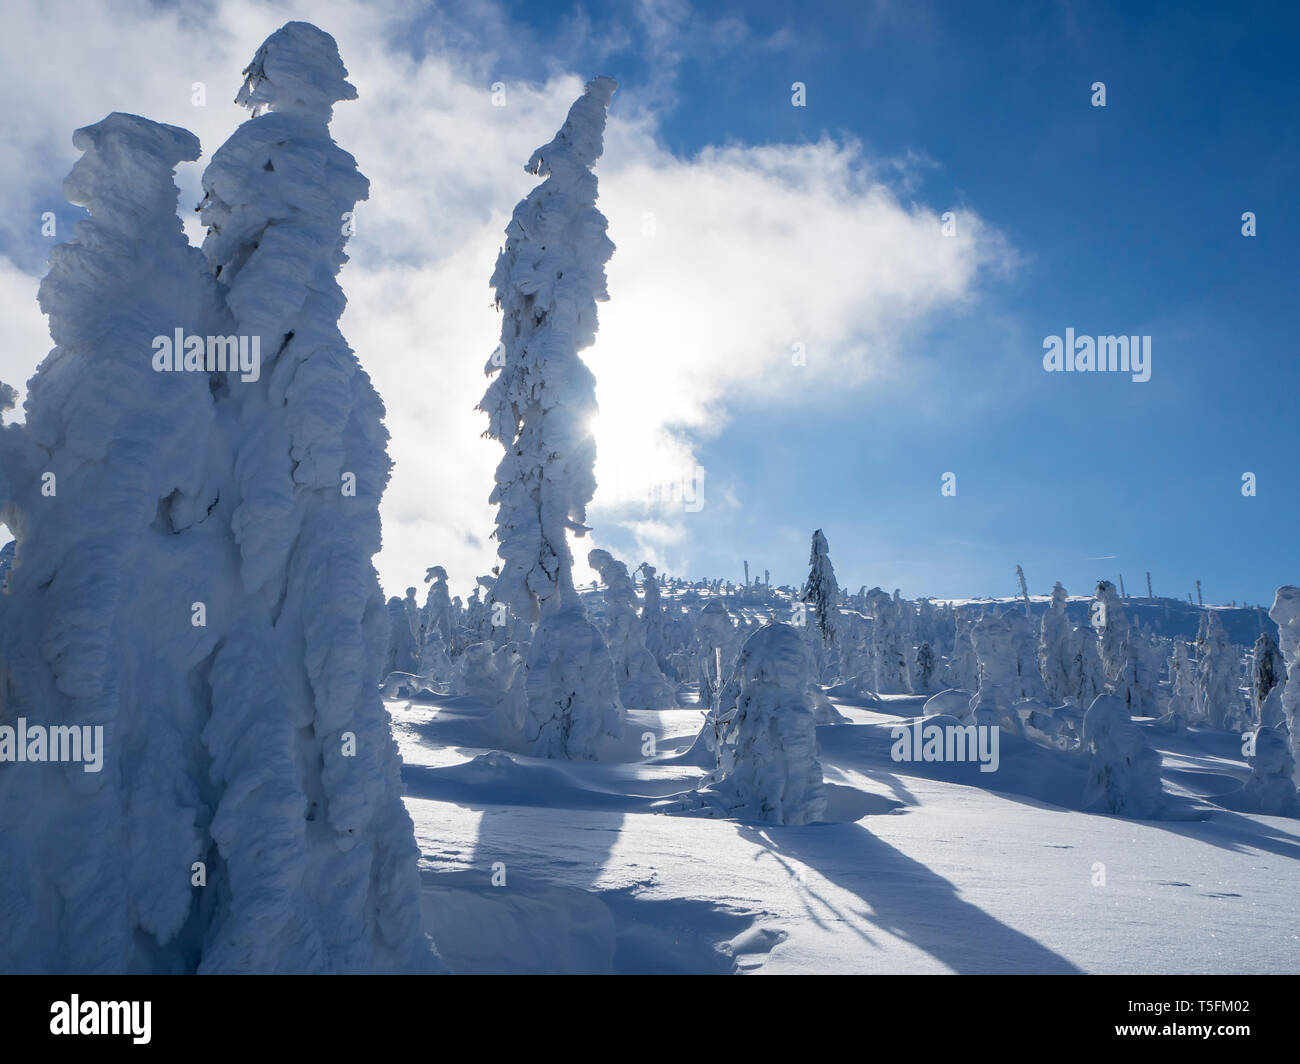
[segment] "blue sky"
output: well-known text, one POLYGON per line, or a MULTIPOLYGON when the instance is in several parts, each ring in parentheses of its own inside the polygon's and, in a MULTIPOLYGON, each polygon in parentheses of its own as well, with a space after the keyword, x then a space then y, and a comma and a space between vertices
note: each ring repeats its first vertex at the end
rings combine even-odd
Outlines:
MULTIPOLYGON (((520 165, 554 131, 584 78, 600 72, 620 79, 599 178, 616 251, 593 366, 602 382, 601 452, 636 456, 666 430, 707 470, 705 505, 652 531, 596 496, 596 541, 633 565, 648 556, 680 575, 740 578, 743 558, 781 583, 803 579, 812 529, 825 530, 842 585, 898 587, 908 596, 1013 595, 1019 562, 1037 594, 1057 580, 1084 594, 1102 577, 1183 597, 1200 577, 1208 601, 1269 602, 1278 584, 1300 581, 1292 534, 1300 516, 1286 468, 1297 439, 1289 409, 1299 375, 1291 326, 1297 277, 1297 14, 1284 5, 895 3, 696 5, 670 0, 615 4, 268 2, 84 5, 75 21, 21 0, 0 54, 11 97, 43 79, 48 40, 60 42, 67 74, 18 113, 2 175, 12 211, 0 224, 0 298, 11 333, 0 377, 20 384, 49 345, 31 300, 47 247, 27 222, 49 208, 65 223, 79 214, 58 198, 59 181, 75 159, 69 133, 116 107, 195 129, 208 156, 242 117, 228 102, 255 45, 286 18, 308 17, 336 36, 361 98, 339 109, 333 129, 373 182, 342 282, 351 302, 342 326, 387 401, 397 470, 385 501, 381 576, 390 594, 442 562, 460 591, 491 562, 489 492, 497 452, 478 439, 482 365, 499 329, 486 285, 508 211, 532 186, 520 165), (1042 339, 1065 332, 1152 336, 1152 378, 1044 373, 1042 339), (927 235, 945 210, 957 212, 960 252, 927 235), (659 248, 636 229, 648 205, 660 214, 659 248), (794 369, 780 352, 807 336, 809 369, 794 369), (636 395, 663 407, 657 423, 635 424, 636 395), (487 89, 498 78, 509 85, 510 107, 490 108, 487 89), (211 105, 191 107, 191 80, 210 84, 211 105), (1241 213, 1256 212, 1258 236, 1241 236, 1241 213), (807 84, 807 107, 791 107, 792 82, 807 84), (941 474, 957 473, 957 496, 940 496, 941 474), (1106 83, 1107 107, 1091 107, 1092 82, 1106 83), (1257 496, 1240 494, 1244 471, 1257 474, 1257 496), (149 65, 137 62, 140 40, 154 41, 149 65), (708 363, 705 385, 684 371, 708 363), (910 262, 894 296, 888 282, 910 262)), ((181 215, 196 200, 201 163, 181 168, 181 215)))
MULTIPOLYGON (((735 576, 742 555, 778 579, 797 580, 812 527, 826 530, 844 583, 901 586, 905 594, 1009 594, 1020 561, 1037 592, 1059 579, 1079 594, 1104 575, 1137 589, 1150 569, 1157 593, 1183 596, 1202 578, 1207 597, 1268 602, 1276 585, 1300 578, 1292 534, 1300 514, 1288 467, 1298 436, 1290 409, 1297 381, 1293 320, 1297 279, 1297 13, 1286 5, 924 4, 766 4, 730 9, 767 47, 705 47, 681 64, 663 120, 664 140, 683 155, 730 138, 752 143, 852 135, 887 157, 916 151, 932 161, 914 195, 941 209, 970 204, 1003 233, 1022 260, 1012 276, 987 284, 976 305, 916 337, 918 372, 907 380, 840 391, 816 411, 756 404, 700 452, 707 470, 733 470, 741 509, 713 525, 701 510, 697 571, 735 576), (1140 384, 1118 375, 1048 375, 1041 369, 1042 338, 1069 326, 1081 333, 1152 335, 1152 379, 1140 384), (789 106, 789 84, 807 82, 808 107, 789 106), (940 497, 940 474, 958 473, 957 496, 940 497), (1240 215, 1256 212, 1258 236, 1242 237, 1240 215), (1092 82, 1106 84, 1106 108, 1090 106, 1092 82), (1240 494, 1244 471, 1258 475, 1257 496, 1240 494)), ((629 83, 656 78, 642 50, 610 56, 602 68, 629 83)), ((511 6, 543 39, 558 7, 528 3, 511 6)), ((626 23, 626 5, 587 4, 596 32, 626 23)))

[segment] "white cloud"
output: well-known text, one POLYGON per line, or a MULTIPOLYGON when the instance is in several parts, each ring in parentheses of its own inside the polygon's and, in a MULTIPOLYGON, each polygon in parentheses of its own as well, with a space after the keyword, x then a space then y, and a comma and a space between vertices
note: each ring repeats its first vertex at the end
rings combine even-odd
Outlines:
MULTIPOLYGON (((511 82, 512 62, 495 50, 511 37, 501 9, 480 2, 469 16, 496 33, 459 36, 455 54, 439 50, 445 24, 427 26, 418 61, 392 43, 420 5, 395 3, 386 15, 371 5, 330 0, 303 11, 290 5, 231 0, 200 22, 148 6, 43 10, 31 2, 9 11, 0 55, 6 99, 26 98, 0 169, 0 195, 32 209, 57 191, 57 181, 23 160, 45 158, 60 176, 76 158, 69 140, 72 129, 121 108, 198 132, 207 158, 244 115, 226 102, 260 39, 289 17, 307 17, 335 35, 361 99, 337 107, 333 134, 371 180, 371 200, 361 206, 342 281, 350 303, 341 326, 385 399, 396 470, 383 506, 385 547, 377 562, 388 594, 419 581, 428 565, 443 563, 462 592, 493 563, 492 514, 486 502, 500 448, 478 438, 485 424, 474 408, 486 384, 482 369, 501 327, 487 283, 509 213, 534 182, 521 168, 533 148, 551 138, 590 71, 554 73, 543 85, 511 82), (491 81, 507 81, 507 107, 491 106, 491 81), (207 83, 208 107, 190 106, 190 85, 207 83), (45 78, 40 69, 57 50, 61 77, 45 78)), ((598 343, 586 356, 598 378, 600 479, 592 521, 620 521, 647 559, 689 560, 689 542, 673 508, 634 502, 691 473, 695 442, 724 430, 735 399, 802 405, 895 371, 901 342, 933 312, 969 298, 984 267, 1006 256, 998 237, 964 213, 956 237, 941 236, 938 212, 906 202, 913 163, 868 159, 858 143, 825 139, 812 144, 716 147, 684 160, 665 149, 649 110, 664 89, 662 84, 616 95, 599 178, 616 253, 609 267, 611 302, 601 307, 598 343), (805 345, 807 365, 791 364, 794 344, 805 345)), ((686 15, 680 5, 646 5, 661 51, 670 50, 686 15)), ((26 359, 7 349, 0 377, 25 378, 50 344, 22 336, 26 359)), ((35 289, 33 281, 0 269, 0 305, 10 310, 35 289)), ((720 472, 712 471, 706 488, 710 505, 733 505, 720 472)), ((182 207, 196 199, 201 163, 185 168, 182 207)), ((715 33, 732 40, 745 28, 728 24, 715 33)), ((27 223, 6 219, 9 240, 27 223)))

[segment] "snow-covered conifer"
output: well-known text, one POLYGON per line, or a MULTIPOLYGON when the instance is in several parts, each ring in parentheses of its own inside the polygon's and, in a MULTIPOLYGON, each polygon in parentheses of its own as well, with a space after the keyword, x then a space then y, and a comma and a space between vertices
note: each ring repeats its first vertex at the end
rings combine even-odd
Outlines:
POLYGON ((1139 727, 1132 722, 1128 706, 1120 697, 1104 693, 1095 699, 1084 715, 1083 745, 1092 755, 1084 803, 1101 811, 1138 819, 1158 819, 1165 809, 1165 797, 1162 789, 1160 756, 1148 744, 1139 727))
POLYGON ((1046 690, 1047 700, 1053 705, 1062 705, 1075 693, 1071 683, 1072 663, 1075 653, 1072 627, 1065 611, 1068 595, 1065 588, 1058 582, 1054 586, 1049 605, 1041 621, 1038 651, 1040 671, 1046 690))
POLYGON ((1240 661, 1236 650, 1230 643, 1216 610, 1208 610, 1205 636, 1198 649, 1197 698, 1199 715, 1213 728, 1224 729, 1235 712, 1242 699, 1240 689, 1240 661))
POLYGON ((1281 685, 1280 704, 1291 738, 1293 759, 1300 765, 1300 588, 1287 585, 1277 589, 1274 603, 1269 612, 1270 617, 1278 627, 1278 646, 1284 658, 1287 673, 1285 682, 1281 685))
POLYGON ((934 654, 929 641, 923 641, 917 649, 915 673, 916 679, 916 690, 921 693, 927 693, 933 691, 935 682, 936 664, 934 654))
POLYGON ((1251 691, 1256 720, 1266 725, 1279 723, 1275 721, 1263 721, 1261 715, 1262 707, 1273 688, 1285 683, 1287 678, 1287 671, 1283 655, 1269 632, 1262 632, 1257 639, 1253 652, 1251 678, 1251 691))
POLYGON ((839 590, 829 552, 828 542, 819 528, 813 533, 809 561, 810 571, 800 595, 800 600, 812 606, 817 628, 824 643, 834 642, 836 612, 839 596, 839 590))
POLYGON ((626 566, 605 550, 593 549, 588 556, 589 565, 598 573, 605 584, 605 626, 607 642, 614 666, 622 703, 626 708, 653 709, 673 708, 676 704, 674 687, 661 672, 645 641, 645 631, 637 609, 637 598, 634 584, 626 566))
POLYGON ((695 631, 695 651, 696 673, 699 686, 699 700, 701 705, 711 705, 729 673, 737 642, 737 638, 730 614, 720 599, 712 597, 697 615, 695 631))
POLYGON ((261 346, 257 372, 212 381, 216 402, 225 407, 236 454, 221 486, 217 515, 227 516, 238 551, 243 598, 208 611, 235 630, 217 646, 212 665, 212 714, 203 738, 213 756, 212 783, 221 793, 212 827, 231 887, 215 910, 204 970, 424 968, 430 960, 422 939, 417 856, 410 819, 402 803, 397 752, 374 678, 387 636, 384 603, 371 558, 380 546, 379 502, 390 473, 383 404, 336 324, 346 302, 335 277, 346 260, 344 219, 368 193, 368 182, 329 134, 332 106, 356 97, 332 37, 308 23, 290 22, 268 38, 254 56, 236 101, 255 113, 214 154, 203 176, 204 250, 221 290, 230 332, 261 346))
POLYGON ((389 624, 387 653, 382 673, 385 677, 392 672, 415 673, 419 672, 419 649, 410 628, 409 615, 408 610, 403 599, 393 596, 388 600, 387 611, 389 624))
POLYGON ((1021 697, 1021 680, 1018 672, 1015 635, 1011 619, 1016 616, 1023 622, 1023 614, 1014 610, 1002 615, 991 614, 981 618, 972 630, 972 641, 979 664, 979 687, 970 702, 972 716, 976 724, 1002 727, 1018 735, 1023 731, 1022 719, 1012 707, 1021 697))
POLYGON ((587 620, 573 581, 568 533, 584 534, 587 507, 595 491, 595 445, 590 426, 596 412, 595 379, 579 354, 596 340, 596 303, 608 299, 604 266, 615 248, 606 234, 606 220, 596 206, 597 180, 591 168, 602 153, 607 110, 616 85, 610 78, 598 77, 589 82, 554 139, 534 152, 524 169, 544 180, 515 208, 491 282, 503 317, 501 341, 485 369, 493 378, 479 406, 488 416, 487 435, 505 448, 490 501, 497 506, 496 536, 502 568, 492 595, 525 624, 536 625, 527 662, 528 732, 539 753, 592 759, 599 738, 621 734, 623 716, 610 658, 598 631, 587 620))
MULTIPOLYGON (((1262 813, 1284 816, 1300 816, 1300 800, 1295 779, 1296 763, 1292 752, 1290 730, 1284 725, 1263 726, 1256 729, 1254 736, 1254 754, 1251 760, 1251 774, 1243 788, 1262 813)), ((1271 701, 1280 701, 1277 695, 1271 701)))
POLYGON ((826 807, 826 792, 817 751, 815 717, 808 696, 813 683, 812 668, 803 636, 792 626, 778 622, 763 626, 748 638, 738 656, 733 676, 721 693, 716 711, 704 724, 707 746, 716 750, 717 766, 700 784, 700 798, 710 807, 730 816, 788 825, 806 824, 823 818, 826 807))

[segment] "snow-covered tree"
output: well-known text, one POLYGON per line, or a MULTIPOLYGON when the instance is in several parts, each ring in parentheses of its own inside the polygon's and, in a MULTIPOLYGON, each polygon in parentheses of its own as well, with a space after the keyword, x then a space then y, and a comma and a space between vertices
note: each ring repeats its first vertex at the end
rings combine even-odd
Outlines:
POLYGON ((1053 705, 1062 705, 1076 693, 1072 684, 1072 663, 1076 654, 1072 626, 1066 614, 1067 591, 1058 581, 1054 586, 1049 605, 1041 620, 1038 651, 1040 672, 1046 691, 1046 699, 1053 705))
POLYGON ((588 556, 589 565, 598 573, 605 586, 604 598, 606 639, 615 667, 615 672, 623 706, 628 708, 655 709, 673 708, 676 704, 675 689, 662 673, 646 645, 644 628, 637 610, 638 603, 634 584, 626 566, 605 550, 593 549, 588 556))
POLYGON ((1011 637, 1020 697, 1042 700, 1048 696, 1039 668, 1038 637, 1028 615, 1019 611, 1008 611, 1005 616, 1011 637))
POLYGON ((421 675, 439 680, 450 679, 452 672, 451 657, 462 649, 453 613, 453 608, 448 586, 446 570, 441 566, 434 566, 427 569, 425 579, 429 584, 425 604, 419 615, 418 643, 421 675))
POLYGON ((972 631, 972 641, 979 664, 979 687, 970 702, 972 716, 976 724, 1002 727, 1016 734, 1023 732, 1022 720, 1012 705, 1021 698, 1021 681, 1017 666, 1017 647, 1012 618, 1024 621, 1023 613, 1009 611, 1004 615, 991 614, 981 618, 972 631))
POLYGON ((915 674, 916 678, 916 689, 923 694, 934 690, 936 667, 935 657, 929 641, 923 641, 917 650, 915 674))
POLYGON ((1175 639, 1169 665, 1170 681, 1170 696, 1167 711, 1162 722, 1166 729, 1181 733, 1196 716, 1196 695, 1195 668, 1190 658, 1187 643, 1175 639))
POLYGON ((1251 774, 1243 789, 1260 811, 1267 814, 1285 816, 1300 816, 1300 800, 1295 779, 1296 764, 1291 748, 1291 735, 1285 725, 1259 727, 1254 734, 1254 754, 1251 760, 1251 774))
POLYGON ((911 693, 912 687, 908 659, 911 647, 907 640, 907 621, 900 607, 901 601, 876 587, 866 593, 866 607, 873 619, 872 642, 877 688, 880 693, 911 693))
POLYGON ((5 630, 9 712, 105 726, 109 761, 93 778, 68 765, 38 778, 0 768, 0 812, 24 810, 21 827, 0 823, 0 846, 19 851, 0 860, 0 908, 26 897, 21 915, 0 911, 4 926, 23 930, 0 938, 0 968, 218 972, 423 970, 437 965, 421 925, 418 850, 401 797, 397 753, 376 684, 387 642, 387 612, 370 559, 379 546, 378 503, 389 469, 380 403, 336 326, 344 301, 334 278, 344 260, 339 219, 365 191, 366 181, 328 135, 331 103, 354 95, 332 38, 303 23, 290 23, 267 40, 251 63, 238 100, 266 113, 244 124, 215 155, 204 176, 207 263, 183 241, 171 170, 199 148, 186 132, 118 114, 77 134, 84 155, 64 187, 92 216, 55 255, 41 296, 58 346, 29 387, 28 423, 58 476, 57 505, 2 517, 19 536, 9 592, 22 600, 25 633, 5 630), (167 343, 179 333, 190 338, 174 363, 167 343), (206 890, 191 889, 197 867, 206 877, 206 890), (39 837, 60 838, 60 858, 39 837))
POLYGON ((248 67, 237 101, 255 114, 217 151, 203 175, 204 252, 217 280, 232 333, 261 344, 260 374, 229 378, 216 394, 237 429, 233 468, 220 489, 221 507, 228 505, 246 601, 230 604, 238 635, 217 647, 213 663, 213 712, 206 736, 214 757, 213 778, 226 793, 217 806, 213 831, 229 870, 232 893, 215 917, 209 969, 306 966, 312 968, 422 967, 417 852, 401 793, 396 746, 373 678, 386 635, 384 602, 371 559, 380 547, 379 502, 390 473, 383 403, 337 327, 346 301, 335 277, 346 260, 344 219, 368 193, 368 182, 329 133, 333 104, 356 97, 332 37, 307 23, 291 21, 266 40, 248 67), (276 777, 284 796, 272 807, 253 781, 276 777), (272 839, 278 848, 274 871, 265 862, 272 839), (265 739, 251 750, 246 737, 262 729, 265 739))
POLYGON ((822 819, 826 808, 826 792, 817 750, 815 717, 808 696, 814 681, 805 639, 793 626, 777 622, 763 626, 747 639, 737 658, 735 672, 722 691, 715 711, 704 724, 706 744, 717 752, 716 768, 698 787, 703 804, 726 815, 787 825, 807 824, 822 819))
POLYGON ((1100 642, 1094 629, 1085 624, 1075 629, 1074 638, 1074 655, 1071 668, 1071 677, 1075 703, 1084 711, 1106 687, 1105 671, 1099 648, 1100 642))
POLYGON ((943 682, 946 687, 953 689, 975 691, 979 685, 979 663, 973 646, 972 635, 976 619, 963 616, 955 616, 955 625, 952 651, 945 669, 943 682))
POLYGON ((1223 729, 1241 701, 1239 656, 1230 643, 1216 610, 1208 610, 1205 636, 1198 649, 1197 690, 1198 714, 1214 728, 1223 729))
POLYGON ((493 377, 479 408, 489 416, 486 434, 505 448, 490 501, 497 506, 496 532, 501 569, 492 594, 523 622, 536 625, 528 657, 528 732, 538 753, 592 759, 599 738, 621 734, 623 717, 611 660, 598 631, 587 621, 574 585, 567 533, 585 534, 586 509, 595 491, 595 444, 590 425, 596 412, 595 379, 579 354, 596 340, 597 302, 608 299, 605 266, 615 248, 606 234, 606 220, 596 206, 597 180, 591 168, 602 153, 607 110, 615 87, 613 79, 598 77, 589 82, 554 139, 534 152, 524 169, 544 180, 515 208, 491 282, 503 317, 501 341, 485 369, 493 377), (574 640, 568 649, 560 638, 574 640))
POLYGON ((661 671, 668 680, 676 683, 680 678, 672 664, 673 642, 667 617, 662 604, 656 568, 648 563, 644 563, 639 567, 643 580, 643 602, 641 610, 641 619, 645 637, 645 645, 654 657, 661 671))
POLYGON ((415 673, 419 672, 419 649, 410 628, 408 611, 403 599, 393 596, 388 600, 387 609, 389 625, 387 651, 382 674, 384 678, 392 672, 415 673))
POLYGON ((800 601, 807 603, 813 608, 817 628, 824 643, 828 644, 834 643, 836 614, 839 598, 839 589, 829 554, 828 542, 819 528, 813 533, 810 552, 809 574, 800 595, 800 601))
POLYGON ((1286 665, 1282 654, 1272 636, 1267 632, 1261 632, 1254 646, 1251 675, 1251 691, 1256 720, 1263 724, 1276 723, 1262 720, 1261 710, 1270 692, 1276 687, 1285 683, 1287 676, 1286 665))
POLYGON ((1139 727, 1132 722, 1128 706, 1120 697, 1104 693, 1095 699, 1085 714, 1083 742, 1091 757, 1085 803, 1102 811, 1137 819, 1158 819, 1163 814, 1166 800, 1162 789, 1160 756, 1148 744, 1139 727))
POLYGON ((724 683, 734 657, 737 638, 730 614, 720 599, 712 597, 698 613, 695 631, 695 658, 700 704, 710 706, 724 683))
POLYGON ((22 717, 30 726, 101 728, 101 770, 85 773, 81 764, 14 764, 12 750, 0 764, 0 968, 5 971, 152 971, 157 966, 194 970, 195 937, 184 929, 198 920, 189 881, 190 865, 207 858, 212 839, 205 825, 206 756, 200 740, 208 705, 187 678, 212 652, 216 627, 191 627, 192 603, 211 603, 216 586, 206 511, 204 448, 212 431, 213 409, 205 374, 155 374, 150 362, 154 337, 206 333, 217 297, 198 252, 187 245, 178 218, 174 166, 199 156, 198 140, 182 129, 116 113, 75 133, 72 144, 84 153, 64 182, 64 195, 90 212, 70 242, 55 246, 38 295, 55 345, 27 386, 26 424, 7 426, 0 435, 0 517, 16 538, 0 622, 0 719, 12 727, 22 717))
POLYGON ((1274 603, 1269 612, 1270 617, 1279 628, 1278 644, 1284 658, 1287 673, 1285 682, 1281 685, 1280 704, 1290 735, 1293 759, 1300 765, 1300 679, 1300 588, 1288 585, 1277 589, 1274 603))

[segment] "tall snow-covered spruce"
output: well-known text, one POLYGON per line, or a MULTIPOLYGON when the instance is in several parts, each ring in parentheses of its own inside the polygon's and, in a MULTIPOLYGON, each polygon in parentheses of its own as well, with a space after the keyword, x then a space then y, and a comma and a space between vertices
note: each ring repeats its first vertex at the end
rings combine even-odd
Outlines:
POLYGON ((191 626, 191 603, 211 601, 219 573, 220 539, 204 521, 210 492, 206 464, 214 411, 205 374, 156 374, 150 366, 154 337, 207 332, 216 298, 199 253, 187 244, 176 211, 175 165, 199 157, 199 141, 184 130, 118 112, 75 133, 72 143, 84 153, 63 184, 65 197, 89 211, 70 242, 55 247, 38 295, 56 345, 29 381, 25 424, 8 426, 2 433, 0 518, 15 534, 15 552, 0 620, 0 724, 36 728, 70 727, 97 740, 99 768, 86 773, 80 763, 17 763, 7 749, 0 768, 0 970, 106 972, 193 971, 203 943, 202 907, 190 885, 192 863, 209 859, 207 755, 199 740, 206 716, 202 662, 213 650, 214 632, 191 626))
POLYGON ((595 492, 595 444, 590 425, 596 413, 595 378, 578 354, 594 342, 597 328, 596 303, 608 299, 604 267, 614 250, 597 204, 597 181, 591 167, 601 155, 608 107, 616 86, 614 80, 599 76, 588 83, 555 138, 535 151, 524 169, 544 180, 515 209, 491 281, 503 319, 501 341, 485 369, 493 378, 479 407, 490 419, 485 435, 500 442, 506 452, 498 467, 490 502, 498 506, 495 534, 502 563, 492 596, 533 629, 527 664, 525 734, 535 754, 593 760, 603 739, 621 735, 624 717, 611 658, 597 629, 589 622, 574 586, 567 534, 585 535, 586 509, 595 492))
POLYGON ((261 367, 256 379, 229 377, 213 390, 233 459, 220 488, 220 507, 238 547, 237 593, 208 609, 208 620, 222 629, 207 674, 212 712, 202 738, 211 755, 210 783, 218 791, 212 827, 223 883, 211 919, 201 970, 419 970, 437 962, 421 927, 417 846, 400 794, 399 759, 376 682, 388 635, 387 613, 371 558, 380 548, 379 502, 390 473, 383 403, 336 325, 346 301, 335 277, 345 262, 346 220, 369 189, 353 158, 330 139, 333 103, 356 98, 333 38, 310 24, 291 21, 266 40, 250 63, 236 101, 254 113, 214 155, 203 176, 201 218, 208 230, 203 249, 221 290, 229 331, 260 345, 261 367))

